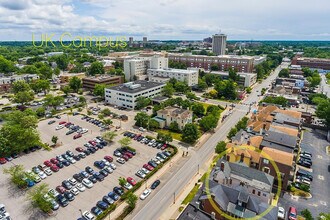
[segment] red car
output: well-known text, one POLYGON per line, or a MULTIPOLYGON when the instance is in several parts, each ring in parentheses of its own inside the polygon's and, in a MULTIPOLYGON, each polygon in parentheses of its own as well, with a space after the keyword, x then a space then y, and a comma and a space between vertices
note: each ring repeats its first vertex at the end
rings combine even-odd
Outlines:
POLYGON ((73 139, 76 139, 82 137, 82 134, 79 133, 75 135, 74 134, 73 139))
POLYGON ((0 158, 0 164, 5 164, 7 161, 5 158, 0 158))
POLYGON ((63 194, 65 191, 66 193, 66 189, 62 186, 57 186, 56 189, 59 193, 63 194))
POLYGON ((164 150, 168 147, 167 144, 164 144, 161 148, 161 150, 164 150))
POLYGON ((133 186, 135 186, 137 182, 136 183, 136 179, 135 181, 132 177, 127 177, 127 182, 131 184, 133 186))
POLYGON ((148 164, 144 164, 143 167, 144 168, 150 171, 152 171, 154 168, 148 164))
POLYGON ((45 162, 44 160, 44 165, 48 166, 46 167, 51 167, 53 165, 50 161, 46 160, 45 162))
POLYGON ((59 170, 59 168, 55 165, 53 165, 49 168, 54 172, 58 172, 59 170))
POLYGON ((113 160, 114 159, 110 156, 104 156, 104 159, 108 161, 108 162, 112 162, 113 160))
POLYGON ((54 164, 57 164, 58 162, 58 160, 54 158, 50 159, 50 162, 54 164))
POLYGON ((129 152, 125 152, 124 155, 126 155, 130 158, 132 158, 134 155, 129 152))
POLYGON ((138 135, 137 135, 132 139, 137 140, 141 135, 140 134, 138 135))
POLYGON ((76 151, 81 152, 85 151, 84 150, 82 147, 78 147, 77 146, 76 151))
POLYGON ((65 121, 61 121, 60 123, 59 121, 59 125, 62 125, 67 123, 65 121))
POLYGON ((297 218, 297 209, 294 207, 290 207, 288 213, 288 219, 291 220, 296 220, 297 218))
POLYGON ((87 142, 94 146, 96 146, 97 143, 94 141, 91 141, 87 142))
POLYGON ((120 156, 126 161, 130 160, 129 159, 129 157, 128 156, 124 154, 125 155, 120 156))

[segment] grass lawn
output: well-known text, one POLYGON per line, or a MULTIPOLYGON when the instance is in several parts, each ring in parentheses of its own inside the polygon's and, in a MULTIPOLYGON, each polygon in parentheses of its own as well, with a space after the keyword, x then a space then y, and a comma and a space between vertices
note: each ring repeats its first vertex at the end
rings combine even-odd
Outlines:
POLYGON ((171 134, 172 138, 177 140, 180 141, 182 140, 181 135, 180 133, 173 132, 168 130, 162 129, 158 129, 155 131, 165 134, 171 134))
POLYGON ((186 204, 190 203, 195 196, 198 191, 198 190, 200 186, 199 184, 196 184, 194 187, 183 201, 182 204, 186 205, 186 204))

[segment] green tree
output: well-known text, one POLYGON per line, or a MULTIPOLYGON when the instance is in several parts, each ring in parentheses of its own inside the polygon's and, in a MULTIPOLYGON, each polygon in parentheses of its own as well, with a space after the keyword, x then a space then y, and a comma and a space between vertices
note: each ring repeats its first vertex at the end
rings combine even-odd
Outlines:
POLYGON ((24 170, 25 170, 23 165, 13 165, 15 166, 11 166, 8 168, 3 168, 3 173, 6 174, 10 175, 10 178, 11 182, 18 186, 20 188, 25 188, 27 186, 27 182, 23 179, 25 177, 24 170))
POLYGON ((330 127, 330 99, 324 99, 322 102, 322 100, 318 103, 317 107, 316 114, 318 117, 325 120, 325 123, 327 127, 330 127))
POLYGON ((45 104, 43 105, 48 106, 50 106, 54 108, 54 109, 58 106, 60 106, 60 104, 64 103, 64 98, 61 96, 54 96, 50 94, 48 94, 47 96, 46 94, 45 100, 44 98, 45 104))
POLYGON ((313 73, 313 75, 308 77, 307 78, 308 82, 309 80, 310 86, 310 87, 314 88, 320 84, 321 80, 321 78, 319 74, 317 73, 313 73))
POLYGON ((218 95, 219 98, 223 97, 226 99, 228 99, 233 100, 237 98, 237 84, 231 80, 224 80, 215 84, 214 89, 217 91, 218 95))
POLYGON ((168 83, 163 87, 162 92, 163 95, 168 97, 172 97, 175 91, 175 89, 174 89, 172 84, 168 83))
POLYGON ((88 71, 88 74, 94 76, 94 75, 103 74, 105 73, 103 66, 104 65, 100 62, 96 61, 92 63, 88 71))
POLYGON ((103 136, 103 139, 107 141, 112 142, 113 140, 117 135, 114 131, 111 131, 103 133, 102 138, 103 136))
POLYGON ((111 114, 111 110, 108 108, 103 108, 105 109, 101 110, 102 111, 100 112, 106 116, 110 116, 111 114))
POLYGON ((53 71, 51 67, 47 64, 39 62, 40 63, 34 65, 38 65, 38 69, 40 77, 43 79, 51 79, 53 74, 53 71))
POLYGON ((58 140, 58 136, 52 136, 52 139, 51 140, 54 145, 56 145, 58 140))
POLYGON ((148 128, 149 129, 153 131, 154 131, 154 130, 159 128, 159 123, 154 119, 149 119, 149 123, 148 128))
POLYGON ((83 105, 81 106, 85 106, 87 103, 86 98, 83 96, 79 96, 79 102, 83 105))
POLYGON ((229 68, 229 79, 230 79, 235 82, 237 82, 239 79, 239 75, 238 75, 236 70, 232 68, 229 68))
POLYGON ((314 220, 314 219, 311 213, 308 209, 305 209, 301 211, 302 216, 307 220, 314 220))
POLYGON ((252 88, 251 87, 247 87, 246 90, 246 92, 250 94, 252 92, 252 88))
POLYGON ((285 68, 287 69, 282 69, 279 73, 279 77, 288 78, 289 76, 289 69, 285 68))
POLYGON ((36 110, 36 112, 37 116, 41 117, 45 116, 45 108, 43 107, 38 107, 36 110))
POLYGON ((209 131, 215 128, 216 128, 218 121, 218 119, 211 114, 209 115, 208 115, 202 118, 199 122, 199 124, 202 130, 205 132, 209 131))
POLYGON ((49 189, 48 184, 42 183, 34 187, 28 191, 28 199, 31 200, 32 206, 40 208, 41 210, 47 213, 51 211, 52 209, 52 205, 50 202, 46 202, 44 198, 44 195, 48 193, 49 189))
POLYGON ((96 84, 94 88, 94 95, 97 96, 104 97, 105 95, 105 91, 106 85, 104 84, 96 84))
POLYGON ((225 151, 226 149, 226 142, 222 141, 220 143, 219 141, 215 148, 215 153, 219 154, 225 151))
POLYGON ((57 56, 54 57, 54 58, 58 68, 62 70, 66 70, 67 67, 69 63, 69 59, 67 55, 65 54, 57 56))
POLYGON ((102 120, 104 119, 104 116, 101 112, 98 116, 99 119, 102 120))
POLYGON ((138 197, 134 194, 131 192, 129 192, 127 196, 126 202, 130 208, 133 208, 131 209, 135 208, 137 200, 138 200, 138 197))
POLYGON ((31 90, 30 86, 29 85, 29 84, 22 80, 18 81, 13 82, 11 88, 14 94, 18 93, 19 92, 27 92, 31 90))
POLYGON ((286 107, 288 104, 288 100, 285 98, 281 96, 277 97, 274 97, 269 96, 265 97, 262 101, 262 102, 275 104, 280 105, 283 107, 286 107))
POLYGON ((0 72, 5 73, 7 73, 15 71, 15 68, 14 63, 8 60, 1 55, 0 56, 0 72))
POLYGON ((119 185, 122 186, 124 186, 127 182, 125 178, 121 177, 119 177, 118 182, 119 180, 119 185))
POLYGON ((38 79, 30 83, 30 85, 33 91, 36 93, 44 92, 46 94, 50 89, 50 84, 49 80, 38 79))
POLYGON ((70 87, 73 91, 73 92, 77 93, 82 86, 82 83, 81 79, 76 76, 72 77, 69 81, 69 85, 70 87))
POLYGON ((319 220, 330 220, 330 213, 320 213, 318 219, 319 220))
POLYGON ((140 112, 138 113, 137 113, 134 119, 135 121, 135 125, 139 127, 144 127, 145 129, 148 125, 149 117, 145 112, 140 112))
POLYGON ((23 105, 28 104, 26 103, 30 102, 34 100, 34 93, 31 91, 21 91, 23 92, 19 92, 14 95, 14 101, 15 103, 19 103, 23 105))
POLYGON ((219 71, 219 69, 218 65, 214 64, 212 64, 211 67, 211 71, 219 71))
POLYGON ((199 98, 195 95, 196 94, 192 92, 188 92, 187 94, 186 92, 186 96, 188 99, 195 100, 199 100, 199 98))
POLYGON ((185 125, 182 131, 182 140, 185 142, 190 143, 194 143, 199 137, 199 133, 198 128, 196 124, 195 124, 190 123, 185 125))
POLYGON ((187 84, 187 83, 179 81, 178 81, 174 84, 174 88, 176 92, 186 93, 187 92, 191 90, 191 89, 187 84))
POLYGON ((162 142, 168 143, 173 141, 173 139, 171 135, 172 134, 166 134, 159 132, 157 134, 157 139, 161 141, 162 142))
POLYGON ((108 126, 113 124, 113 121, 110 119, 104 119, 103 122, 104 124, 108 125, 108 126))
POLYGON ((123 138, 118 141, 122 147, 128 147, 131 143, 132 142, 130 138, 129 137, 125 137, 123 138))
POLYGON ((61 89, 64 93, 66 96, 71 92, 71 87, 68 85, 64 85, 66 86, 61 87, 61 89))
POLYGON ((136 101, 136 107, 134 107, 138 110, 139 110, 146 107, 150 104, 151 104, 151 100, 150 98, 146 98, 146 97, 141 96, 137 98, 136 101))
POLYGON ((238 131, 236 127, 235 127, 231 128, 231 129, 228 134, 227 137, 229 139, 230 139, 235 136, 238 131))
POLYGON ((202 91, 204 91, 208 88, 208 84, 204 81, 206 80, 200 79, 198 79, 198 89, 202 91))
POLYGON ((205 110, 203 104, 199 103, 194 103, 196 104, 192 105, 192 109, 190 109, 194 112, 193 113, 200 117, 201 116, 203 116, 205 112, 205 110))
POLYGON ((178 123, 176 121, 172 121, 174 122, 171 122, 169 126, 169 130, 175 132, 180 132, 180 129, 178 123))

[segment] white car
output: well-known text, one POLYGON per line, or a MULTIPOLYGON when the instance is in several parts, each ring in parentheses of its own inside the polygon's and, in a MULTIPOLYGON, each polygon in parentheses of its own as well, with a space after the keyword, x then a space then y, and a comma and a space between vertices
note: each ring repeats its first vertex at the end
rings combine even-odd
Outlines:
POLYGON ((160 157, 157 156, 156 159, 160 161, 160 162, 164 162, 164 159, 160 157))
POLYGON ((103 159, 101 160, 108 168, 110 166, 110 162, 106 161, 108 160, 103 159))
POLYGON ((71 164, 75 164, 76 162, 76 160, 71 157, 67 157, 67 159, 71 164))
POLYGON ((116 165, 114 163, 110 163, 110 168, 114 170, 116 169, 116 165))
POLYGON ((64 125, 59 125, 54 129, 59 130, 64 128, 64 125))
POLYGON ((141 170, 138 170, 136 173, 137 176, 141 178, 145 178, 146 177, 145 173, 141 170))
POLYGON ((147 198, 150 194, 151 193, 151 189, 145 189, 141 195, 140 194, 140 199, 143 200, 147 198))
POLYGON ((60 194, 54 189, 50 189, 48 192, 48 194, 54 197, 56 197, 60 194))
POLYGON ((94 220, 95 218, 95 216, 88 211, 84 211, 86 212, 83 212, 83 217, 87 220, 94 220))
POLYGON ((159 164, 161 163, 156 157, 150 160, 154 161, 156 164, 160 165, 159 164))
POLYGON ((79 194, 79 190, 75 187, 73 187, 70 191, 71 193, 75 195, 75 196, 79 194))
POLYGON ((154 144, 155 140, 154 139, 152 140, 148 143, 148 146, 152 146, 154 144))
POLYGON ((117 160, 116 161, 121 164, 124 164, 125 162, 126 161, 122 158, 117 158, 117 160))
POLYGON ((48 168, 44 169, 45 174, 48 176, 52 175, 53 172, 49 169, 51 168, 48 168))
POLYGON ((127 182, 125 182, 127 183, 122 186, 128 190, 132 189, 134 187, 132 185, 127 182))
POLYGON ((278 218, 280 219, 284 219, 285 217, 285 211, 283 207, 278 207, 278 218))
POLYGON ((88 129, 84 128, 80 130, 82 131, 78 132, 81 134, 83 134, 88 132, 88 129))
POLYGON ((113 169, 109 167, 105 167, 104 170, 105 170, 109 173, 113 173, 113 169))
POLYGON ((146 174, 148 174, 150 171, 145 168, 141 168, 141 171, 146 174))
POLYGON ((86 179, 83 179, 82 183, 85 187, 90 188, 94 187, 93 186, 93 183, 89 180, 85 178, 86 179))
POLYGON ((81 192, 85 191, 86 189, 86 188, 83 184, 79 183, 76 185, 76 188, 81 192))
POLYGON ((40 171, 38 174, 41 179, 44 179, 48 176, 42 171, 40 171))
POLYGON ((77 184, 77 181, 73 178, 69 178, 68 180, 71 185, 73 185, 73 186, 77 184))

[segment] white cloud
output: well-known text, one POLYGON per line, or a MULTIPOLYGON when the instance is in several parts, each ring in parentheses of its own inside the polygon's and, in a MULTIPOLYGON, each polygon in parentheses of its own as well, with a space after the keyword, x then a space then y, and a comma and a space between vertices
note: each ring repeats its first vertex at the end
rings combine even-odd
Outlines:
POLYGON ((87 33, 95 35, 107 34, 112 36, 117 35, 147 36, 151 39, 201 39, 219 31, 226 33, 229 39, 329 39, 329 27, 328 22, 330 18, 330 2, 326 0, 293 0, 289 1, 285 0, 268 1, 254 0, 233 0, 229 1, 209 0, 113 0, 42 0, 0 0, 0 28, 2 32, 0 40, 31 40, 31 32, 38 33, 56 33, 60 34, 67 31, 74 33, 87 33))

